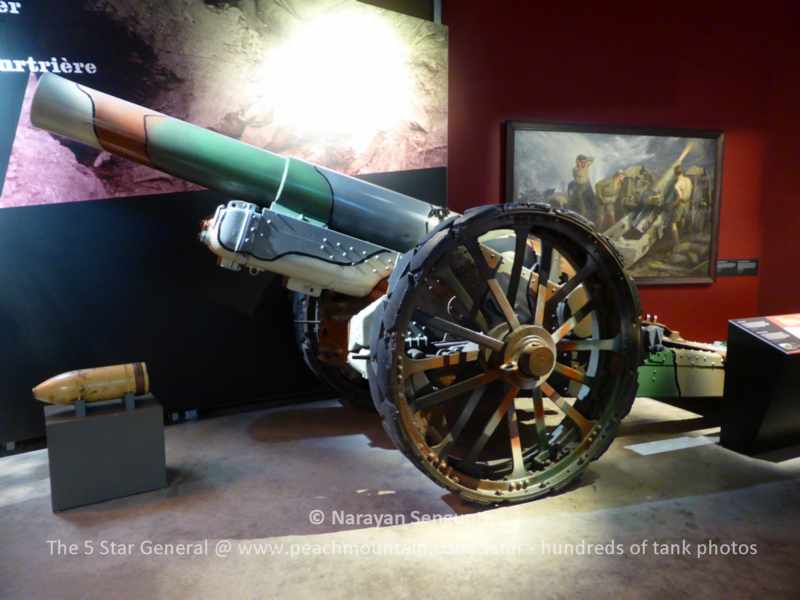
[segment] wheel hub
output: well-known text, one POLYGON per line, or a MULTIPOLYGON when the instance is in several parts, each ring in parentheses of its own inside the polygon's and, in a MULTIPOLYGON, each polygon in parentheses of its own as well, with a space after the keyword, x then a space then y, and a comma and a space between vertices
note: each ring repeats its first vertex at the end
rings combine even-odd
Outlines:
POLYGON ((551 372, 555 364, 555 356, 551 349, 547 346, 545 341, 538 337, 536 337, 523 348, 518 360, 519 367, 522 372, 532 377, 540 377, 545 376, 551 372))
POLYGON ((541 326, 533 325, 523 325, 511 331, 509 325, 503 324, 494 329, 490 335, 504 342, 503 350, 495 352, 488 350, 485 357, 488 364, 498 364, 504 378, 510 383, 520 388, 531 389, 536 387, 547 379, 553 371, 556 365, 556 345, 550 333, 541 326))

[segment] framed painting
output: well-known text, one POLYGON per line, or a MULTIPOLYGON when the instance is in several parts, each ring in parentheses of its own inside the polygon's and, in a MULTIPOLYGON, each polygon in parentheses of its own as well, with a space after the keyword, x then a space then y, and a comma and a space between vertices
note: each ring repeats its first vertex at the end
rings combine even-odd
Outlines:
POLYGON ((714 280, 717 251, 723 143, 723 135, 720 131, 673 130, 536 123, 513 121, 506 124, 506 172, 505 201, 510 202, 540 202, 577 212, 591 221, 598 230, 608 237, 624 258, 626 268, 639 284, 684 284, 709 283, 714 280))

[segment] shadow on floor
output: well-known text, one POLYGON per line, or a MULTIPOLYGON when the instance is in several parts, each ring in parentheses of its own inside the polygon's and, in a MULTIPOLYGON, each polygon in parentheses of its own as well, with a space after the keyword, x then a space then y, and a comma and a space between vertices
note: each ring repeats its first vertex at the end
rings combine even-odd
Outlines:
POLYGON ((472 513, 481 510, 449 494, 424 477, 389 441, 376 414, 352 409, 331 401, 286 407, 254 413, 244 413, 186 424, 167 430, 168 488, 59 513, 56 517, 65 525, 87 531, 100 529, 110 536, 117 529, 137 528, 136 523, 158 522, 157 537, 181 541, 208 538, 244 539, 258 537, 316 534, 374 526, 377 520, 388 519, 390 524, 472 513), (310 512, 322 510, 327 518, 321 525, 310 522, 310 512))
POLYGON ((793 446, 760 452, 753 455, 754 458, 768 461, 774 463, 780 463, 800 457, 800 444, 793 446))
POLYGON ((623 421, 618 430, 618 437, 621 437, 646 434, 671 434, 686 433, 720 426, 719 419, 712 417, 698 417, 694 418, 664 421, 623 421))
POLYGON ((324 438, 362 434, 369 438, 371 446, 386 449, 394 449, 394 445, 383 430, 380 419, 376 413, 338 405, 338 406, 306 407, 265 413, 251 423, 248 429, 249 436, 257 442, 269 444, 306 440, 312 438, 324 438))

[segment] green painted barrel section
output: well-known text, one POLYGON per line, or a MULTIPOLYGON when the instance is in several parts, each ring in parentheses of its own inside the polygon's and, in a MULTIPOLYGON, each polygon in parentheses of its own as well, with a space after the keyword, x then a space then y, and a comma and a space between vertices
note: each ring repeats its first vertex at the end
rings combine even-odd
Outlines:
POLYGON ((279 205, 297 213, 329 225, 334 199, 331 186, 327 179, 312 164, 299 160, 290 158, 285 182, 282 190, 276 202, 279 205), (309 212, 309 207, 313 207, 313 212, 309 212))
POLYGON ((322 175, 310 164, 280 156, 215 132, 169 117, 153 116, 147 118, 147 147, 149 157, 155 167, 176 176, 227 194, 234 198, 266 206, 277 200, 280 205, 298 214, 321 223, 327 223, 331 214, 333 198, 330 186, 322 175))

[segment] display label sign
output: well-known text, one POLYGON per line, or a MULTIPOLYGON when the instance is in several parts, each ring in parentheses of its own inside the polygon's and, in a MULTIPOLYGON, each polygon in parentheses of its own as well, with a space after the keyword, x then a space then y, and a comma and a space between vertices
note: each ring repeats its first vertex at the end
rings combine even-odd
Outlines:
POLYGON ((800 313, 785 315, 732 320, 732 322, 749 331, 758 337, 787 354, 800 354, 800 313))
POLYGON ((758 259, 721 259, 717 261, 716 276, 753 276, 758 274, 758 269, 759 263, 758 259))

